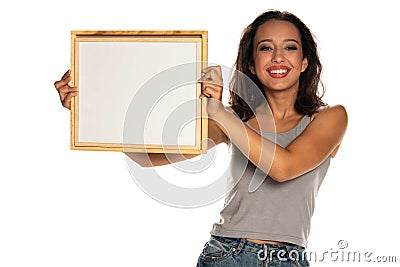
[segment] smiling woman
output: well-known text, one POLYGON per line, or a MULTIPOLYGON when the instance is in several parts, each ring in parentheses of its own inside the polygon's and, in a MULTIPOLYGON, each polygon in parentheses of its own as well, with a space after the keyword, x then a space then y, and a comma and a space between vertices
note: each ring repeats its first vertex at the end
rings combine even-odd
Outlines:
POLYGON ((211 232, 212 236, 206 245, 198 260, 198 267, 217 266, 291 266, 310 266, 306 258, 287 258, 291 254, 301 255, 307 243, 316 195, 329 167, 330 159, 336 154, 347 127, 347 114, 342 106, 329 107, 322 100, 318 93, 322 68, 317 51, 317 46, 309 28, 294 15, 286 12, 269 11, 260 15, 245 30, 241 39, 236 65, 237 70, 247 75, 257 86, 267 101, 255 98, 250 90, 251 86, 246 86, 238 76, 234 76, 230 84, 231 96, 229 109, 221 107, 222 87, 218 85, 220 79, 214 74, 219 72, 217 67, 209 67, 203 78, 203 95, 208 97, 208 114, 232 143, 231 180, 238 181, 227 197, 219 222, 215 223, 211 232), (271 250, 279 250, 283 252, 280 258, 264 256, 271 250), (237 171, 237 167, 242 161, 247 161, 244 171, 237 171), (267 125, 274 120, 276 136, 267 125), (209 77, 217 77, 215 82, 209 77))
MULTIPOLYGON (((236 70, 230 82, 230 107, 225 107, 221 102, 223 91, 222 71, 220 66, 207 67, 202 72, 200 97, 207 99, 209 149, 220 143, 231 145, 231 160, 228 182, 232 187, 227 196, 220 221, 214 224, 211 233, 211 237, 205 246, 197 262, 197 267, 220 266, 309 266, 307 259, 302 257, 310 231, 310 224, 314 209, 316 196, 327 172, 331 159, 335 156, 347 128, 347 115, 344 107, 338 106, 329 107, 322 100, 318 93, 322 68, 317 51, 317 46, 309 29, 300 19, 291 13, 276 11, 268 11, 257 17, 243 32, 235 65, 236 70), (272 258, 268 252, 273 251, 284 252, 276 254, 272 258)), ((150 154, 127 153, 128 157, 144 167, 152 167, 190 159, 192 155, 154 153, 150 154)), ((63 106, 70 108, 71 97, 78 95, 78 88, 68 86, 71 79, 68 71, 60 81, 55 82, 63 106)))

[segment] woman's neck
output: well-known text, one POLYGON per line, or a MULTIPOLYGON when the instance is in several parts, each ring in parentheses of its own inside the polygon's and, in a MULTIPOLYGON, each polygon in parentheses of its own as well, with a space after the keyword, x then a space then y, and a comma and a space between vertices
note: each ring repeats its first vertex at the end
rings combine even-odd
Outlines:
POLYGON ((279 120, 283 120, 290 117, 299 115, 295 108, 295 104, 297 96, 297 91, 295 92, 279 91, 272 91, 266 90, 266 94, 268 103, 273 115, 274 119, 279 120))

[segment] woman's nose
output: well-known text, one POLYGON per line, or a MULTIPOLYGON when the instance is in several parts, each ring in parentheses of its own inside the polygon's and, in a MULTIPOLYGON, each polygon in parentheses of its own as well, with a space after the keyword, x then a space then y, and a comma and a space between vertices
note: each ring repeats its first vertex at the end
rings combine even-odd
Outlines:
POLYGON ((272 61, 275 63, 279 63, 284 61, 284 57, 282 49, 275 49, 273 54, 272 61))

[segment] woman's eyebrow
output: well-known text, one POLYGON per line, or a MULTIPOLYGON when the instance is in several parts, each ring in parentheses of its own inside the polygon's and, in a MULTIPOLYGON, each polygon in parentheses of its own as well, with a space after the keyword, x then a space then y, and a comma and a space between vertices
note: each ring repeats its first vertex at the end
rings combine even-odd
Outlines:
MULTIPOLYGON (((295 40, 297 39, 287 38, 289 39, 284 39, 284 42, 294 42, 298 44, 299 45, 300 45, 299 41, 295 40)), ((257 42, 257 47, 260 43, 267 42, 273 42, 273 40, 271 39, 262 39, 264 40, 259 40, 261 41, 257 42)))

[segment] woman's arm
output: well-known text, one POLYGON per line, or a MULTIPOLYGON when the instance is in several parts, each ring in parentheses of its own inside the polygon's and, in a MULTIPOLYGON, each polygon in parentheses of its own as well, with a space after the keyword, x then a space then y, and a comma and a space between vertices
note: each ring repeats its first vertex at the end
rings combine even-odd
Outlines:
MULTIPOLYGON (((143 167, 151 167, 171 164, 172 163, 178 162, 192 158, 193 158, 199 155, 193 154, 174 154, 170 153, 166 154, 162 153, 143 153, 129 152, 125 152, 125 156, 126 155, 133 160, 143 167)), ((227 145, 228 140, 226 136, 222 130, 218 127, 216 122, 212 119, 208 119, 208 131, 207 148, 210 149, 221 143, 226 143, 227 145)))
POLYGON ((342 105, 335 106, 326 108, 320 111, 319 114, 308 126, 286 149, 278 148, 275 153, 276 160, 274 160, 271 169, 273 169, 278 177, 282 179, 291 179, 311 170, 318 166, 329 156, 335 156, 344 136, 347 126, 348 119, 346 110, 342 105))
MULTIPOLYGON (((196 157, 198 155, 188 154, 174 154, 152 153, 146 153, 126 152, 125 154, 130 158, 136 162, 143 167, 150 167, 170 164, 173 163, 196 157)), ((69 69, 62 77, 59 81, 54 82, 54 86, 58 92, 60 99, 61 103, 65 108, 70 109, 71 107, 71 101, 72 97, 77 96, 79 91, 77 87, 72 87, 68 84, 71 80, 71 72, 69 69)), ((227 143, 227 138, 217 125, 212 119, 208 119, 208 150, 215 146, 221 143, 227 143)))
POLYGON ((347 127, 347 114, 345 108, 339 105, 321 110, 315 118, 307 127, 288 147, 284 148, 264 138, 245 124, 230 111, 224 108, 221 102, 222 94, 221 70, 217 67, 212 66, 206 69, 203 76, 200 80, 202 83, 202 97, 207 97, 207 111, 210 117, 217 121, 220 128, 251 162, 275 180, 281 182, 295 178, 313 169, 323 162, 326 158, 336 153, 347 127))
POLYGON ((275 180, 281 182, 295 178, 313 169, 323 162, 330 154, 335 154, 337 149, 341 142, 347 127, 347 114, 344 106, 334 106, 323 110, 308 126, 288 147, 284 148, 264 138, 246 125, 231 112, 225 109, 219 109, 219 111, 212 114, 212 116, 229 138, 249 159, 253 163, 275 180))

